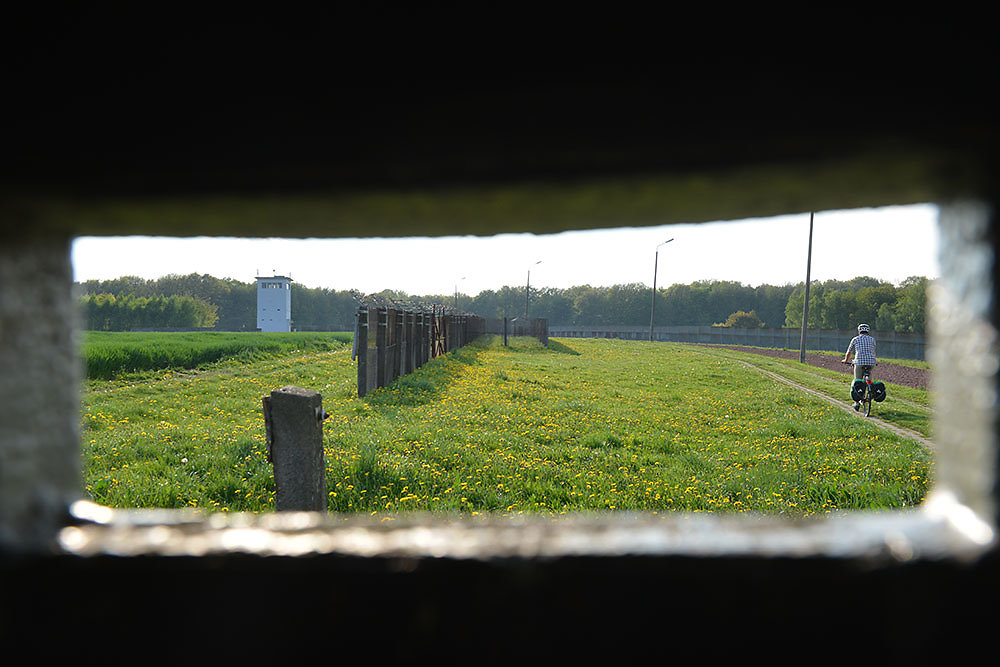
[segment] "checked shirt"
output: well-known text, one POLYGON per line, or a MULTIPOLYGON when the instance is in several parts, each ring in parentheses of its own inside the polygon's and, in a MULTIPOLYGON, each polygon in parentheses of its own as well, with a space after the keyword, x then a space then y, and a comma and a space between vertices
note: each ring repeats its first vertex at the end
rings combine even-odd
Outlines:
POLYGON ((853 365, 876 365, 875 345, 876 346, 875 340, 872 336, 865 334, 861 334, 852 339, 847 350, 848 355, 853 350, 855 354, 853 365))

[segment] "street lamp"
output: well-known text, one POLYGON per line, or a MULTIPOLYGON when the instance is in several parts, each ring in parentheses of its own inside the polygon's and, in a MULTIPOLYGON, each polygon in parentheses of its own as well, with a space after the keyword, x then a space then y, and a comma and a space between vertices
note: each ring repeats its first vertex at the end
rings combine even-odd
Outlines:
POLYGON ((651 303, 651 314, 649 334, 649 341, 653 340, 654 321, 655 315, 655 305, 656 285, 658 258, 658 248, 674 240, 673 237, 656 246, 654 258, 654 274, 651 303))
POLYGON ((800 339, 800 363, 805 363, 806 338, 807 332, 810 280, 812 247, 813 241, 813 227, 814 213, 810 211, 809 241, 807 257, 807 269, 805 285, 804 303, 800 339))
MULTIPOLYGON (((528 310, 530 287, 530 266, 527 273, 526 294, 525 299, 525 303, 524 318, 527 319, 528 317, 528 310)), ((541 259, 532 265, 533 266, 541 263, 541 259)))
POLYGON ((459 305, 458 286, 458 282, 464 281, 466 277, 462 277, 456 282, 455 289, 455 306, 456 310, 459 310, 459 305))

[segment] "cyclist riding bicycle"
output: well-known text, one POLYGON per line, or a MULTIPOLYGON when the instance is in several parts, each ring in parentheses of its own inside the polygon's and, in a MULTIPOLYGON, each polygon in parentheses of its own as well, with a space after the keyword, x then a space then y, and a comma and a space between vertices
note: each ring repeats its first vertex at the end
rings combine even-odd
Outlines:
MULTIPOLYGON (((853 361, 855 373, 855 379, 862 379, 866 371, 870 376, 873 368, 877 364, 876 353, 876 341, 870 334, 870 327, 866 324, 859 324, 857 329, 858 335, 851 340, 842 363, 848 363, 852 352, 854 353, 853 361)), ((856 411, 860 408, 860 403, 855 401, 853 406, 856 411)))

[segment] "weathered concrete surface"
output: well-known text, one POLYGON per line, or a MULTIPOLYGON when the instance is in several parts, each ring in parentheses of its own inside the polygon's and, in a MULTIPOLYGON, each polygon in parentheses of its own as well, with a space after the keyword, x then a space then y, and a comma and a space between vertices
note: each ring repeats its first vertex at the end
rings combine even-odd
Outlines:
POLYGON ((326 511, 326 483, 322 436, 323 413, 322 408, 322 397, 317 391, 293 386, 285 386, 271 392, 269 403, 270 452, 274 468, 276 510, 281 511, 326 511))
POLYGON ((38 552, 54 546, 55 531, 66 521, 68 503, 80 497, 81 489, 78 428, 80 407, 78 398, 79 364, 75 335, 76 311, 72 298, 68 238, 0 240, 0 397, 0 550, 38 552))

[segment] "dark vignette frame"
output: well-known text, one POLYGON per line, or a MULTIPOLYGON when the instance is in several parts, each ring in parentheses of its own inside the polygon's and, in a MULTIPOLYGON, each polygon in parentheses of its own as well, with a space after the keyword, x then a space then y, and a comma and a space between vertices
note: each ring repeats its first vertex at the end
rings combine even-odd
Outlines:
POLYGON ((935 365, 950 369, 934 386, 941 418, 935 440, 951 450, 942 458, 934 497, 919 511, 791 524, 683 517, 664 522, 640 516, 576 518, 562 523, 424 520, 386 526, 313 515, 201 518, 180 512, 121 512, 74 502, 73 420, 34 405, 39 417, 13 422, 54 455, 31 468, 23 485, 4 490, 2 635, 71 656, 112 635, 116 646, 181 657, 192 649, 176 639, 175 620, 195 609, 214 618, 200 653, 262 657, 296 652, 334 629, 338 648, 357 655, 433 656, 477 648, 495 658, 663 653, 714 658, 737 646, 743 654, 822 650, 831 659, 866 654, 902 662, 986 645, 989 623, 976 609, 996 602, 996 361, 995 108, 981 91, 994 54, 974 35, 936 23, 939 49, 931 59, 891 42, 882 54, 905 53, 913 68, 869 69, 870 60, 843 56, 817 63, 743 53, 732 61, 691 66, 589 67, 572 72, 500 67, 478 75, 413 78, 412 62, 374 80, 359 73, 345 86, 303 86, 315 71, 285 69, 246 50, 236 78, 186 77, 202 61, 174 40, 152 62, 121 57, 138 51, 99 40, 79 16, 64 16, 48 27, 62 43, 80 47, 74 60, 29 43, 14 83, 43 84, 46 94, 24 96, 26 111, 4 161, 4 278, 43 294, 31 304, 4 293, 4 343, 20 341, 25 314, 41 322, 41 353, 15 345, 3 360, 17 371, 13 353, 56 359, 22 378, 29 384, 50 372, 70 388, 56 396, 55 413, 74 411, 68 244, 73 235, 132 233, 264 235, 278 223, 290 236, 335 235, 363 226, 371 234, 545 232, 602 225, 610 216, 636 224, 759 217, 781 213, 931 201, 942 205, 943 274, 931 314, 935 365), (256 623, 268 629, 266 646, 245 631, 256 623), (728 614, 737 621, 720 625, 705 620, 728 614), (135 85, 151 71, 158 86, 135 85))

